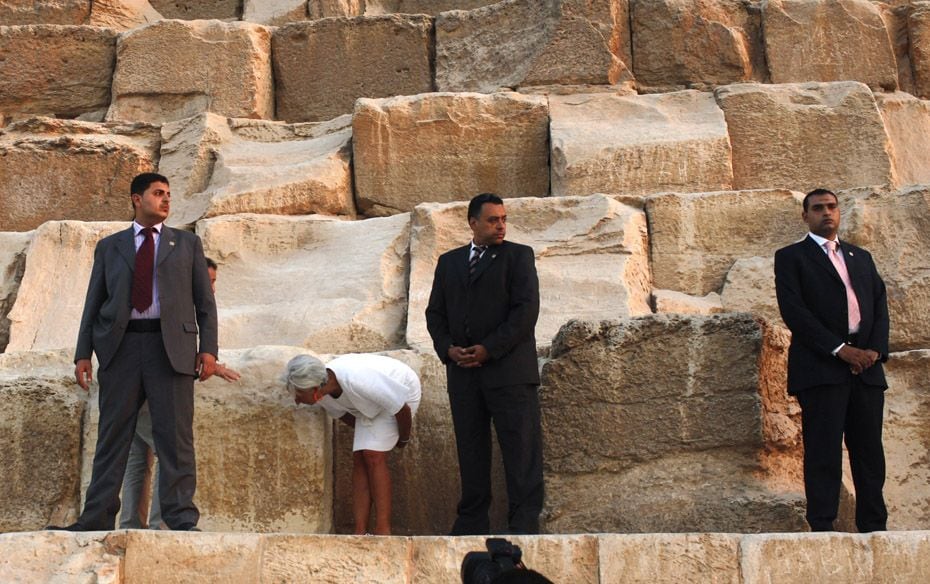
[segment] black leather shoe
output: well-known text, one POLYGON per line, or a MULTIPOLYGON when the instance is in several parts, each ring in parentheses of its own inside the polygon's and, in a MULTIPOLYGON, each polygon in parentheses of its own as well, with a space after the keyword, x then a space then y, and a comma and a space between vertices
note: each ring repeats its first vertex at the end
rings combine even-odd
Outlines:
POLYGON ((44 530, 53 531, 59 531, 80 532, 91 531, 78 522, 76 522, 67 526, 61 526, 49 525, 44 528, 44 530))
POLYGON ((195 524, 191 523, 184 523, 173 530, 178 531, 187 531, 200 532, 201 530, 195 524))

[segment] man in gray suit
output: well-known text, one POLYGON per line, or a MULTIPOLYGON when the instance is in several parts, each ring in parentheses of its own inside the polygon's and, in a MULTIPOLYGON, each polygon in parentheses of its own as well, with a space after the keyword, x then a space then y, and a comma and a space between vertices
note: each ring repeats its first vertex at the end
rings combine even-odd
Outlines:
POLYGON ((156 173, 142 173, 131 182, 131 197, 135 220, 129 229, 104 238, 97 245, 75 352, 75 374, 79 385, 87 391, 92 376, 91 353, 97 354, 99 369, 99 421, 97 446, 84 509, 77 522, 62 529, 71 531, 112 530, 119 507, 119 492, 140 406, 148 400, 152 419, 154 441, 161 468, 158 486, 163 520, 171 530, 195 530, 200 514, 192 500, 197 483, 192 428, 194 379, 206 380, 214 373, 218 348, 216 307, 201 241, 197 235, 165 226, 171 197, 168 179, 156 173))

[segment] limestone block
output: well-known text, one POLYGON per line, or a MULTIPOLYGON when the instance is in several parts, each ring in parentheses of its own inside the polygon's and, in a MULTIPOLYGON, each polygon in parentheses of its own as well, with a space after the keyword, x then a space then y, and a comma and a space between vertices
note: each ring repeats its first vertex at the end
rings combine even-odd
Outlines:
POLYGON ((909 58, 914 71, 915 93, 920 97, 930 99, 930 2, 924 1, 918 1, 911 4, 912 8, 909 13, 907 31, 909 39, 909 58))
POLYGON ((0 112, 11 116, 48 115, 70 118, 107 109, 110 102, 110 86, 114 71, 116 48, 116 33, 108 29, 83 26, 31 25, 23 26, 0 27, 0 62, 2 69, 0 76, 0 112))
POLYGON ((436 18, 436 86, 439 91, 468 91, 493 92, 503 87, 512 88, 542 85, 613 84, 630 79, 629 2, 625 0, 506 0, 468 11, 443 12, 436 18))
POLYGON ((263 538, 262 561, 258 575, 260 582, 363 582, 393 584, 406 584, 407 560, 410 543, 407 538, 393 537, 346 536, 340 537, 283 535, 268 535, 263 538))
MULTIPOLYGON (((930 570, 930 532, 900 532, 872 533, 870 540, 873 563, 873 581, 883 584, 897 582, 911 582, 915 583, 923 582, 930 570)), ((924 529, 927 524, 923 522, 924 529)))
MULTIPOLYGON (((531 246, 535 251, 541 302, 540 316, 536 326, 536 340, 539 345, 547 345, 558 330, 569 318, 597 319, 650 314, 651 277, 647 258, 647 233, 643 211, 602 195, 588 197, 563 197, 556 199, 514 199, 506 201, 509 240, 531 246)), ((431 290, 436 263, 442 253, 468 243, 471 233, 467 223, 467 204, 422 204, 413 213, 407 340, 409 345, 433 350, 425 322, 425 311, 431 290)))
POLYGON ((26 256, 26 249, 32 238, 34 232, 0 232, 0 352, 6 349, 9 338, 10 323, 8 318, 8 314, 16 300, 25 268, 26 256))
POLYGON ((308 20, 308 0, 243 0, 242 20, 267 25, 283 25, 291 22, 308 20))
POLYGON ((685 91, 665 94, 626 96, 596 94, 550 97, 550 110, 552 194, 558 196, 598 193, 644 194, 667 191, 700 192, 731 188, 733 180, 730 146, 723 114, 710 94, 696 91, 685 91))
POLYGON ((823 581, 826 577, 835 582, 858 582, 873 581, 873 564, 869 543, 871 535, 842 535, 837 533, 785 534, 747 535, 742 537, 740 567, 743 581, 747 584, 760 584, 770 582, 808 582, 823 581))
POLYGON ((598 539, 600 584, 619 584, 632 581, 662 583, 709 582, 738 584, 742 582, 739 570, 739 536, 728 534, 685 534, 601 535, 598 539))
POLYGON ((804 192, 826 185, 833 190, 862 185, 890 184, 894 182, 889 141, 871 91, 863 84, 851 82, 772 85, 738 84, 720 88, 716 92, 717 100, 724 112, 732 146, 734 187, 738 189, 763 188, 788 188, 804 192))
POLYGON ((307 347, 319 352, 358 352, 385 350, 402 346, 407 299, 409 218, 407 214, 361 221, 344 221, 318 216, 285 217, 244 214, 207 219, 198 223, 198 233, 203 237, 206 254, 219 263, 223 289, 218 293, 220 347, 232 348, 250 347, 260 344, 287 344, 307 347))
POLYGON ((188 20, 206 19, 235 20, 240 16, 243 0, 149 0, 150 4, 161 14, 166 18, 188 20))
POLYGON ((57 25, 79 25, 86 23, 91 7, 91 0, 34 0, 27 2, 20 0, 0 0, 0 26, 9 26, 34 24, 57 25))
POLYGON ((392 15, 388 16, 327 19, 291 24, 278 29, 273 35, 273 56, 277 111, 277 117, 293 122, 326 120, 352 111, 356 99, 361 97, 378 98, 400 95, 424 93, 432 90, 431 55, 432 18, 421 15, 392 15))
POLYGON ((782 409, 766 389, 780 367, 779 355, 769 347, 761 326, 746 314, 688 317, 663 315, 606 321, 569 321, 553 342, 540 393, 547 469, 546 529, 550 532, 751 531, 798 530, 804 525, 804 496, 800 479, 764 461, 764 451, 790 448, 782 436, 774 444, 768 418, 782 409))
POLYGON ((8 316, 10 320, 10 339, 6 351, 32 351, 64 348, 73 349, 76 341, 96 244, 103 237, 129 227, 129 222, 108 222, 53 221, 44 224, 36 230, 27 252, 28 259, 16 300, 8 316), (62 286, 62 282, 70 282, 69 286, 62 286))
POLYGON ((355 216, 350 163, 351 155, 351 117, 347 115, 327 122, 291 124, 258 120, 228 119, 210 114, 166 124, 162 127, 163 145, 159 169, 174 181, 174 175, 180 176, 182 185, 174 204, 170 224, 189 224, 202 217, 238 213, 308 214, 313 213, 355 216))
POLYGON ((436 93, 376 100, 363 98, 357 102, 353 122, 353 159, 357 204, 361 213, 386 214, 409 211, 422 202, 443 202, 467 200, 482 192, 492 192, 502 197, 547 196, 549 190, 548 109, 545 97, 506 93, 488 95, 474 94, 436 93))
POLYGON ((651 255, 656 287, 670 289, 696 295, 720 291, 727 273, 737 259, 758 256, 770 257, 776 249, 800 239, 807 231, 805 224, 799 220, 803 195, 786 190, 761 190, 757 191, 734 191, 692 194, 660 194, 647 199, 646 210, 650 226, 651 255), (766 229, 760 230, 758 225, 766 225, 766 229))
MULTIPOLYGON (((397 13, 408 14, 422 14, 437 15, 443 12, 454 10, 471 10, 499 2, 501 0, 364 0, 364 12, 368 15, 373 15, 397 13)), ((311 0, 312 3, 320 0, 311 0)))
POLYGON ((659 87, 733 83, 752 80, 765 81, 766 69, 759 12, 740 0, 659 0, 631 2, 631 15, 633 34, 633 49, 636 56, 634 67, 637 81, 640 85, 659 87))
POLYGON ((117 45, 117 61, 112 90, 113 99, 106 118, 113 120, 135 120, 159 123, 181 119, 207 111, 230 117, 271 119, 274 114, 273 84, 271 62, 271 30, 259 25, 248 23, 225 23, 217 21, 191 21, 165 20, 122 34, 117 45))
POLYGON ((360 16, 366 13, 366 6, 372 0, 308 0, 307 6, 308 16, 309 19, 317 19, 331 17, 349 17, 360 16))
POLYGON ((148 0, 93 0, 89 24, 97 26, 104 26, 123 31, 129 30, 142 25, 155 22, 162 19, 162 15, 152 7, 148 0))
POLYGON ((776 323, 781 323, 781 318, 775 294, 774 271, 774 250, 764 257, 741 258, 734 261, 726 276, 721 293, 721 297, 724 309, 728 312, 748 312, 776 323))
POLYGON ((125 538, 126 534, 43 532, 31 533, 0 533, 0 571, 7 582, 91 582, 99 584, 118 584, 122 582, 122 555, 114 547, 125 538))
MULTIPOLYGON (((192 584, 205 584, 220 581, 248 584, 259 584, 263 536, 252 533, 189 533, 165 531, 131 530, 125 533, 125 557, 123 569, 124 581, 144 584, 165 582, 166 577, 192 584)), ((230 487, 244 487, 249 485, 230 485, 230 487)), ((198 481, 199 488, 203 481, 198 481)))
POLYGON ((655 289, 652 293, 655 306, 655 313, 697 314, 706 315, 724 312, 720 295, 715 292, 711 292, 702 297, 689 295, 678 291, 661 289, 655 289))
POLYGON ((904 185, 930 184, 930 101, 922 100, 901 92, 890 94, 876 94, 876 101, 883 118, 886 130, 891 142, 893 168, 899 184, 904 185))
POLYGON ((873 87, 891 90, 897 89, 897 65, 888 30, 877 3, 866 0, 768 0, 762 3, 762 10, 767 61, 773 83, 789 83, 809 81, 858 81, 873 87))

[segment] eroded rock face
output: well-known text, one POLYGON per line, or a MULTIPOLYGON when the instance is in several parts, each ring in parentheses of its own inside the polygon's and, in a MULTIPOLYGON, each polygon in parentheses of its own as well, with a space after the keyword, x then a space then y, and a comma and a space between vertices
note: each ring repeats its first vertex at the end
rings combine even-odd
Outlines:
POLYGON ((243 0, 243 7, 242 20, 267 25, 283 25, 291 22, 300 21, 308 19, 308 0, 243 0))
POLYGON ((619 584, 626 581, 727 582, 735 583, 741 581, 738 559, 740 536, 728 534, 645 534, 641 535, 610 535, 598 536, 601 584, 619 584))
POLYGON ((915 93, 920 97, 930 99, 930 2, 924 1, 912 2, 908 18, 909 54, 914 73, 915 93))
POLYGON ((386 214, 409 211, 422 202, 443 202, 467 200, 482 192, 492 192, 502 197, 547 196, 549 191, 548 148, 548 106, 545 97, 506 93, 488 95, 472 94, 436 93, 376 100, 363 98, 357 102, 353 122, 353 159, 357 204, 361 213, 386 214))
POLYGON ((91 0, 35 0, 28 2, 20 0, 0 0, 0 26, 9 26, 34 24, 59 25, 79 25, 85 23, 90 13, 91 7, 91 0))
POLYGON ((31 115, 50 115, 71 118, 83 115, 95 116, 99 121, 110 102, 110 87, 116 60, 116 32, 108 29, 84 26, 32 25, 28 26, 0 26, 0 62, 3 66, 3 73, 0 77, 0 113, 15 117, 27 117, 31 115))
POLYGON ((153 7, 166 18, 187 20, 206 19, 235 20, 239 17, 243 0, 148 0, 153 7))
POLYGON ((872 93, 865 85, 853 82, 771 85, 741 84, 719 88, 716 92, 717 100, 724 112, 733 154, 734 189, 787 188, 804 193, 821 186, 835 190, 857 186, 890 184, 894 183, 890 154, 890 143, 872 93))
POLYGON ((89 24, 108 27, 122 31, 128 30, 146 24, 156 22, 162 19, 162 15, 152 7, 148 0, 93 0, 89 24))
POLYGON ((690 295, 679 291, 662 289, 654 289, 652 293, 653 302, 656 313, 700 314, 706 315, 724 312, 721 297, 716 292, 712 292, 702 297, 690 295))
POLYGON ((873 87, 892 90, 897 89, 897 64, 888 31, 877 4, 866 0, 768 0, 762 4, 767 59, 773 83, 789 83, 811 81, 858 81, 873 87))
POLYGON ((777 436, 769 427, 771 418, 785 408, 771 399, 769 377, 780 367, 778 353, 765 346, 763 328, 746 314, 706 317, 655 316, 607 321, 570 321, 553 341, 551 360, 544 365, 541 391, 547 474, 547 532, 673 531, 760 531, 799 530, 804 524, 804 496, 800 479, 766 463, 762 454, 769 450, 791 449, 786 431, 777 436))
POLYGON ((122 581, 122 561, 121 548, 125 548, 126 534, 50 532, 39 531, 32 533, 10 533, 0 534, 0 566, 5 578, 12 582, 66 582, 92 582, 102 584, 118 584, 122 581))
POLYGON ((133 214, 128 190, 132 179, 137 173, 154 171, 158 158, 159 138, 157 129, 148 125, 111 123, 103 124, 41 118, 13 124, 0 131, 0 205, 5 210, 0 218, 0 231, 25 231, 34 229, 44 222, 65 219, 91 221, 127 219, 133 214))
POLYGON ((402 345, 407 301, 409 218, 407 214, 361 221, 345 221, 319 216, 273 216, 245 214, 218 217, 198 222, 197 230, 203 239, 206 254, 220 265, 217 295, 220 322, 219 341, 221 348, 241 348, 264 344, 283 344, 306 347, 318 352, 362 352, 392 349, 402 345))
POLYGON ((365 13, 371 15, 396 13, 413 14, 424 14, 437 15, 442 12, 454 10, 471 10, 499 2, 501 0, 364 0, 365 13))
MULTIPOLYGON (((644 211, 602 195, 588 197, 567 197, 556 199, 516 199, 504 201, 508 217, 508 240, 531 246, 535 251, 541 303, 540 315, 536 327, 536 344, 547 345, 565 321, 573 318, 594 319, 650 314, 651 273, 646 258, 648 244, 644 211)), ((467 244, 472 236, 466 220, 467 203, 420 205, 414 210, 412 224, 410 291, 407 321, 407 343, 427 351, 433 350, 425 322, 425 314, 438 258, 442 253, 467 244)))
POLYGON ((771 254, 767 254, 763 257, 740 258, 734 261, 726 276, 721 295, 724 308, 727 312, 748 312, 783 326, 775 294, 774 269, 774 249, 771 254))
POLYGON ((898 184, 907 185, 930 184, 930 101, 922 100, 901 92, 890 94, 875 94, 876 101, 882 116, 891 144, 893 167, 898 184))
POLYGON ((436 86, 439 91, 470 91, 491 92, 503 88, 558 84, 614 84, 630 77, 629 9, 627 0, 505 0, 475 10, 443 12, 436 18, 436 86))
POLYGON ((553 196, 584 195, 593 193, 642 194, 667 191, 698 192, 732 188, 733 172, 730 162, 731 155, 726 123, 722 112, 710 94, 692 91, 665 94, 625 96, 596 94, 550 97, 552 192, 553 196))
POLYGON ((31 241, 34 232, 0 232, 0 351, 5 350, 9 339, 10 322, 7 316, 16 299, 25 268, 26 254, 26 249, 31 241))
POLYGON ((117 63, 112 90, 113 100, 106 119, 144 121, 159 123, 186 118, 207 111, 230 117, 271 119, 274 114, 273 84, 271 62, 271 31, 259 25, 239 22, 199 21, 185 22, 174 20, 165 20, 129 31, 120 37, 117 48, 117 63))
POLYGON ((317 19, 329 17, 351 17, 364 15, 366 6, 371 0, 308 0, 307 7, 308 15, 308 19, 317 19))

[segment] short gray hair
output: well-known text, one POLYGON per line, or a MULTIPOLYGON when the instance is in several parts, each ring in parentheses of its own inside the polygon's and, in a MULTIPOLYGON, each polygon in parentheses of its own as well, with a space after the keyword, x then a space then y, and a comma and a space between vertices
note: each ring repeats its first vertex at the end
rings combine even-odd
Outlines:
POLYGON ((285 379, 288 388, 306 389, 319 386, 327 381, 328 375, 324 364, 317 358, 310 355, 302 354, 291 359, 286 366, 285 379))

